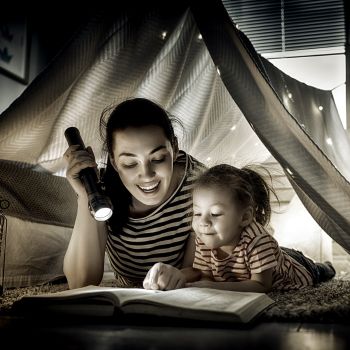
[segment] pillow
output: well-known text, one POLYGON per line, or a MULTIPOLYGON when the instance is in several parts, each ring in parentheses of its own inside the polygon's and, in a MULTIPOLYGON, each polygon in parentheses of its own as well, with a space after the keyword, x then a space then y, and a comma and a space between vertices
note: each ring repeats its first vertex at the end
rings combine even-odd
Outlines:
POLYGON ((1 266, 0 281, 2 276, 4 256, 5 252, 5 267, 4 272, 5 276, 4 285, 5 288, 30 286, 49 282, 64 277, 63 270, 63 258, 69 242, 72 231, 72 228, 32 222, 6 215, 7 222, 6 249, 4 249, 4 236, 2 242, 0 268, 1 266))
MULTIPOLYGON (((72 232, 72 228, 33 222, 6 215, 7 223, 6 248, 5 251, 5 273, 4 288, 12 288, 32 286, 55 281, 65 277, 63 271, 63 260, 72 232)), ((107 254, 105 254, 104 273, 103 280, 111 280, 115 278, 107 254)), ((3 269, 4 245, 1 246, 0 270, 0 285, 3 269)))

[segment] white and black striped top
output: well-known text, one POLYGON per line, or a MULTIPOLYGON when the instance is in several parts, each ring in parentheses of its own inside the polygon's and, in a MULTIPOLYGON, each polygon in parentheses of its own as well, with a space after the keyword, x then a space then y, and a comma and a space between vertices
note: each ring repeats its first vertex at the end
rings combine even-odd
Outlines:
POLYGON ((177 267, 181 267, 181 265, 187 240, 191 231, 192 209, 192 194, 191 192, 196 175, 205 169, 205 166, 191 156, 181 150, 176 162, 185 164, 185 170, 183 178, 177 189, 170 198, 150 214, 142 218, 133 218, 129 217, 127 222, 123 227, 122 231, 118 232, 112 232, 110 228, 108 229, 107 250, 111 265, 115 273, 116 277, 124 281, 139 281, 143 280, 147 272, 155 263, 160 262, 170 264, 177 267))
POLYGON ((251 279, 251 275, 260 273, 271 268, 273 269, 272 282, 272 289, 288 291, 289 290, 297 290, 304 287, 313 285, 313 280, 311 275, 307 268, 294 259, 281 249, 278 243, 268 232, 263 226, 256 222, 253 222, 242 231, 240 240, 237 245, 232 247, 232 253, 223 258, 219 258, 218 253, 216 249, 210 249, 196 236, 196 249, 193 267, 205 271, 211 271, 214 280, 219 282, 234 281, 242 281, 251 279))

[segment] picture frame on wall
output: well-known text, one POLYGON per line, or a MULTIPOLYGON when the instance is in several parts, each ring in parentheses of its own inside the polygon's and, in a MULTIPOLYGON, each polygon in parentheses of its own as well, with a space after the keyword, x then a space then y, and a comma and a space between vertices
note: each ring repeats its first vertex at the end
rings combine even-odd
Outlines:
POLYGON ((0 73, 1 73, 24 84, 28 83, 29 40, 27 19, 23 16, 2 19, 0 15, 0 73))

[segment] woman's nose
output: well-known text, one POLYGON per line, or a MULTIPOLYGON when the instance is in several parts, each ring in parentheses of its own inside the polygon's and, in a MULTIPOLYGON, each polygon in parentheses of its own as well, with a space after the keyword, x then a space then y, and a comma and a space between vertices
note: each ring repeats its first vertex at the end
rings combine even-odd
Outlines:
POLYGON ((155 174, 155 172, 151 163, 149 162, 145 163, 144 163, 141 169, 141 173, 140 175, 144 178, 152 178, 155 174))

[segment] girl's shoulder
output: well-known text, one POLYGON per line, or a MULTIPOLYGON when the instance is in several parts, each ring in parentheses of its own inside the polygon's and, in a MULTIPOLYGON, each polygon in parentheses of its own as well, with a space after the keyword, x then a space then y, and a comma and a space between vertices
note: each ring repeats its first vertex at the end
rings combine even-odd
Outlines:
POLYGON ((260 239, 264 237, 270 238, 273 239, 273 238, 266 227, 255 221, 252 222, 252 223, 245 227, 243 231, 241 236, 247 240, 251 240, 260 239))

